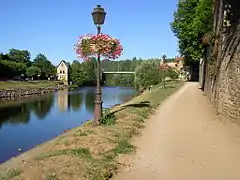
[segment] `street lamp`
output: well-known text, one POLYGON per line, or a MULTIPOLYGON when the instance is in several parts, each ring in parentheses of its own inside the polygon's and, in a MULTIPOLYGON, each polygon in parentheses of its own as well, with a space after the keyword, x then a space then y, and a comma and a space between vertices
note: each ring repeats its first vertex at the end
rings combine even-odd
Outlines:
MULTIPOLYGON (((95 102, 94 119, 94 125, 99 125, 99 119, 101 118, 102 114, 102 99, 101 94, 102 96, 100 80, 101 65, 100 58, 100 54, 98 54, 97 59, 97 79, 96 96, 95 102)), ((101 27, 104 23, 105 18, 106 14, 107 13, 103 10, 105 9, 100 6, 102 5, 97 5, 93 12, 92 13, 93 20, 95 25, 96 25, 97 30, 97 34, 100 34, 101 32, 101 27)))

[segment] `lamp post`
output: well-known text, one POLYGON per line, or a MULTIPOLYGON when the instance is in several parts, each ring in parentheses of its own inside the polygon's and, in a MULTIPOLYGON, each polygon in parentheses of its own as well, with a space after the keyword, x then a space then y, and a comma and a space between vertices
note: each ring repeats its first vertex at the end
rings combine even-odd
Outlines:
MULTIPOLYGON (((99 125, 99 119, 101 118, 102 114, 102 99, 101 94, 102 96, 100 80, 101 65, 100 58, 100 54, 98 54, 97 59, 97 79, 96 96, 95 102, 94 119, 94 125, 99 125)), ((102 5, 97 5, 93 12, 92 13, 93 20, 95 25, 96 25, 97 30, 97 34, 100 34, 101 32, 101 27, 104 23, 105 18, 106 14, 105 10, 100 6, 102 5)))

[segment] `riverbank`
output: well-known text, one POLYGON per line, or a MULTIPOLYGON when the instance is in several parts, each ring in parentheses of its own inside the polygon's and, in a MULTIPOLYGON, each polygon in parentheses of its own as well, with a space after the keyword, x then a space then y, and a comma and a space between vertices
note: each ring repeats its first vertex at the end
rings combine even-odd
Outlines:
POLYGON ((0 81, 0 97, 1 101, 7 100, 11 100, 16 98, 28 96, 45 94, 47 93, 54 92, 65 89, 67 87, 64 85, 59 85, 59 82, 55 81, 10 81, 0 81))
POLYGON ((125 154, 134 153, 135 148, 131 143, 131 139, 136 135, 140 134, 140 131, 143 127, 148 117, 161 102, 172 93, 176 91, 183 83, 172 83, 164 90, 160 85, 149 91, 147 91, 124 104, 115 107, 111 109, 112 114, 116 117, 116 123, 113 125, 104 125, 97 127, 93 127, 91 121, 90 121, 79 127, 66 132, 60 136, 33 149, 0 165, 0 179, 11 179, 18 180, 22 179, 26 180, 39 179, 74 179, 107 179, 117 172, 120 165, 128 165, 120 158, 125 154))

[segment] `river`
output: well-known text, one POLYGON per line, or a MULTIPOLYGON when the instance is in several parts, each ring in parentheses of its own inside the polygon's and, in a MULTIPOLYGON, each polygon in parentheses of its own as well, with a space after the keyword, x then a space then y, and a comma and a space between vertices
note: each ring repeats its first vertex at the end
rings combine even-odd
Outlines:
MULTIPOLYGON (((65 130, 73 128, 80 125, 88 120, 93 118, 95 94, 95 87, 86 87, 77 90, 68 92, 68 90, 42 96, 37 96, 23 100, 18 100, 13 102, 9 101, 9 102, 0 103, 0 163, 3 162, 28 150, 63 133, 65 130), (23 152, 18 152, 20 148, 23 152)), ((116 104, 122 103, 136 95, 137 91, 131 88, 117 87, 102 87, 103 107, 110 107, 116 104)))

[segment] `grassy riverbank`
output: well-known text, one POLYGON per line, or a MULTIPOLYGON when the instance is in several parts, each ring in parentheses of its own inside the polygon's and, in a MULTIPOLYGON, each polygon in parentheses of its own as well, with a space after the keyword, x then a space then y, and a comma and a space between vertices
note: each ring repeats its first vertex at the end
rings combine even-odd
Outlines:
POLYGON ((148 117, 161 103, 165 98, 177 90, 183 83, 181 82, 170 82, 165 90, 161 86, 157 86, 150 91, 145 92, 122 105, 112 108, 111 111, 115 118, 112 116, 105 120, 114 125, 104 125, 97 127, 93 127, 90 120, 82 126, 68 131, 55 139, 40 146, 26 153, 21 157, 13 159, 4 164, 0 165, 0 180, 30 180, 34 179, 39 180, 52 180, 83 179, 102 180, 107 179, 116 173, 119 167, 127 165, 123 160, 124 156, 135 152, 135 148, 131 143, 133 137, 140 134, 142 128, 143 128, 148 117))
POLYGON ((44 80, 41 80, 37 81, 0 81, 0 89, 27 89, 40 88, 44 88, 57 86, 57 81, 50 81, 44 80))

